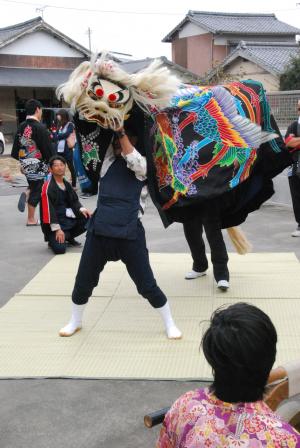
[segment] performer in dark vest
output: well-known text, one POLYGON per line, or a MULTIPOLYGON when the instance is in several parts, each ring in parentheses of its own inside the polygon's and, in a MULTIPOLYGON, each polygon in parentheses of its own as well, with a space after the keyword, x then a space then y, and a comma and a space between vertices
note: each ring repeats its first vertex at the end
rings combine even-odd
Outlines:
MULTIPOLYGON (((61 331, 61 335, 69 336, 81 328, 80 304, 85 304, 98 282, 99 274, 109 259, 123 259, 141 294, 149 300, 153 306, 163 312, 167 303, 160 290, 156 289, 158 300, 153 300, 153 292, 157 287, 147 257, 143 231, 138 218, 138 193, 144 189, 137 184, 133 173, 125 175, 126 163, 112 163, 104 174, 105 166, 111 156, 104 146, 104 135, 109 132, 120 130, 124 125, 126 130, 135 108, 145 117, 144 123, 140 128, 143 134, 143 149, 148 161, 147 180, 151 197, 166 227, 173 222, 184 222, 202 211, 203 202, 219 198, 222 210, 220 228, 232 228, 244 222, 248 214, 255 210, 273 194, 272 178, 284 169, 290 162, 290 156, 285 148, 270 110, 262 84, 255 81, 232 82, 225 86, 204 87, 184 85, 157 61, 137 73, 130 75, 102 52, 98 58, 81 63, 72 73, 67 82, 58 87, 57 94, 78 113, 79 122, 75 124, 83 165, 90 180, 97 180, 100 169, 101 178, 98 206, 83 254, 73 294, 74 311, 71 323, 61 331), (90 126, 90 130, 85 129, 84 121, 90 126), (103 162, 104 148, 107 153, 103 162), (101 250, 95 251, 96 243, 101 250)), ((126 160, 128 168, 136 173, 134 147, 126 148, 127 136, 121 136, 122 153, 126 160)), ((175 337, 181 333, 175 328, 174 333, 167 330, 168 336, 175 337)), ((143 183, 146 173, 144 169, 143 178, 137 180, 143 183)))
POLYGON ((49 167, 51 175, 50 179, 45 182, 42 189, 41 210, 41 222, 43 233, 48 244, 55 254, 65 254, 67 243, 73 246, 80 246, 80 243, 75 240, 75 238, 86 231, 87 218, 91 217, 91 212, 84 207, 79 201, 76 193, 69 182, 65 180, 66 161, 62 156, 56 155, 51 158, 49 162, 49 167))
POLYGON ((121 260, 126 266, 128 272, 135 284, 139 293, 148 300, 152 307, 157 308, 163 320, 167 336, 171 339, 177 339, 181 337, 181 333, 174 323, 166 296, 157 285, 150 265, 144 229, 139 217, 143 214, 147 192, 146 180, 147 166, 146 159, 135 147, 138 140, 132 136, 130 141, 123 127, 122 128, 116 132, 112 142, 107 149, 101 169, 97 208, 92 217, 88 227, 87 236, 80 263, 72 295, 72 314, 70 322, 59 332, 60 336, 70 336, 81 329, 84 309, 94 288, 98 283, 100 274, 107 262, 121 260))

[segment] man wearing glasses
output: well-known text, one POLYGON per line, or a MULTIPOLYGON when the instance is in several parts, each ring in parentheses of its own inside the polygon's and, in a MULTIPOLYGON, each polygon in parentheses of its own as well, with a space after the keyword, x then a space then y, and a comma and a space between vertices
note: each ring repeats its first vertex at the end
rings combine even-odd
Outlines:
POLYGON ((285 137, 285 142, 287 147, 289 148, 293 158, 293 164, 289 167, 288 172, 288 176, 293 208, 295 219, 298 225, 296 230, 291 233, 291 236, 296 237, 300 237, 300 151, 300 101, 299 99, 297 104, 298 116, 298 120, 291 123, 287 130, 285 137))

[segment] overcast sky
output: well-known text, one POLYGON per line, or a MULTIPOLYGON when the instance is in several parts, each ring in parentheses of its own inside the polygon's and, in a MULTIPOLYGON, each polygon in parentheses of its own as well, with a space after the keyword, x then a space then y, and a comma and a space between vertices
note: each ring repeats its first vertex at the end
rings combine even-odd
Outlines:
POLYGON ((15 1, 11 0, 0 0, 1 13, 0 18, 0 28, 31 19, 42 14, 35 9, 48 5, 43 12, 45 21, 62 32, 88 48, 88 40, 87 29, 91 28, 92 51, 105 49, 118 52, 128 53, 138 58, 159 56, 164 55, 171 59, 171 45, 160 41, 184 18, 188 10, 236 12, 270 12, 275 13, 278 19, 300 28, 300 5, 294 0, 254 0, 245 3, 240 0, 212 0, 204 2, 193 0, 151 0, 147 1, 139 0, 114 0, 110 1, 94 0, 85 1, 79 0, 47 0, 44 4, 34 0, 15 1), (62 9, 60 7, 71 8, 76 8, 81 10, 62 9), (111 12, 101 12, 96 10, 109 11, 111 12), (60 8, 54 8, 50 6, 59 6, 60 8))

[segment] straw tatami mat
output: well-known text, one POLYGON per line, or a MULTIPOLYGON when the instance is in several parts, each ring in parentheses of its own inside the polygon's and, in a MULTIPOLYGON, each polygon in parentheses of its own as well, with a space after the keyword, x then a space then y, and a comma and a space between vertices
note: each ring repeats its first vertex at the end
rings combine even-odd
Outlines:
POLYGON ((86 309, 83 329, 71 338, 59 338, 58 331, 69 319, 71 302, 70 298, 79 261, 80 254, 68 254, 52 259, 33 279, 0 310, 0 377, 54 377, 156 379, 211 379, 211 372, 199 348, 202 333, 214 309, 222 305, 242 301, 255 304, 269 314, 277 328, 279 338, 277 363, 300 358, 300 265, 293 253, 250 254, 246 256, 230 255, 230 267, 231 279, 229 292, 223 294, 216 288, 210 268, 207 276, 190 281, 184 280, 184 274, 191 268, 191 259, 189 254, 150 254, 151 262, 158 284, 168 296, 174 317, 184 336, 182 340, 169 341, 165 336, 159 315, 137 292, 122 263, 109 263, 101 275, 100 281, 86 309))

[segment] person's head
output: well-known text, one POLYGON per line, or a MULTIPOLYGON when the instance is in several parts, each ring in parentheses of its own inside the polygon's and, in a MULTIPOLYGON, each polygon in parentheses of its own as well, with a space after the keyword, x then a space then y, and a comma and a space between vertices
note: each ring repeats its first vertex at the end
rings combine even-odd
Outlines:
POLYGON ((275 360, 276 354, 277 333, 273 324, 268 316, 257 307, 244 303, 238 303, 225 308, 219 308, 213 314, 210 321, 210 326, 206 331, 202 339, 202 346, 205 357, 213 370, 214 379, 211 389, 220 400, 233 403, 242 402, 253 402, 262 399, 267 380, 275 360))
POLYGON ((41 102, 35 99, 31 99, 26 102, 25 107, 26 115, 33 116, 34 116, 40 121, 41 121, 42 115, 42 106, 41 102))
POLYGON ((68 111, 65 109, 60 109, 56 114, 56 118, 60 126, 64 127, 69 121, 70 119, 68 111))
POLYGON ((300 98, 297 103, 297 109, 299 116, 300 114, 300 98))
POLYGON ((66 167, 66 161, 62 156, 58 155, 55 155, 51 157, 49 161, 49 165, 50 173, 55 176, 59 176, 61 177, 65 175, 66 167))

